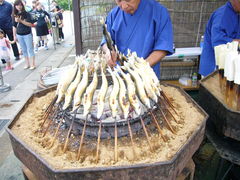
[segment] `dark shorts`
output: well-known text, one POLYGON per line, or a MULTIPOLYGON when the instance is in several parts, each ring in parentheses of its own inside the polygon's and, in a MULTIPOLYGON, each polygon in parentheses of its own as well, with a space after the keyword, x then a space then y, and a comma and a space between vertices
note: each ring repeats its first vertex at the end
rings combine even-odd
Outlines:
POLYGON ((36 26, 36 32, 37 36, 45 36, 49 34, 49 33, 48 29, 47 24, 43 24, 42 26, 36 26))

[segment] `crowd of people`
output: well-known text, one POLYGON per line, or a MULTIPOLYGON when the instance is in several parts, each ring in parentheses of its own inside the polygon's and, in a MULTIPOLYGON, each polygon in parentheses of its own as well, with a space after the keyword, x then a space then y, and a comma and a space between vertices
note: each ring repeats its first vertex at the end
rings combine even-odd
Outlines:
POLYGON ((24 57, 26 63, 23 69, 30 69, 32 70, 36 68, 35 59, 35 53, 38 51, 39 47, 44 46, 44 50, 48 50, 48 35, 50 34, 56 44, 60 44, 60 42, 64 40, 64 35, 62 30, 63 26, 63 11, 54 0, 51 5, 47 10, 39 0, 32 0, 32 7, 26 6, 26 1, 22 0, 17 0, 12 4, 4 0, 0 0, 0 58, 3 64, 6 64, 5 70, 12 70, 11 57, 10 52, 11 48, 16 61, 20 60, 20 54, 24 57))

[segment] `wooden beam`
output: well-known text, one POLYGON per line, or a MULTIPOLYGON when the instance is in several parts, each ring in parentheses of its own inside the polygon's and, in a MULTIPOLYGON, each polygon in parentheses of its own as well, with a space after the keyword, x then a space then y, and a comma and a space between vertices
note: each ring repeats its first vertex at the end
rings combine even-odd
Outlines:
POLYGON ((75 40, 76 55, 78 55, 82 54, 82 43, 81 26, 81 17, 80 4, 80 0, 72 0, 73 11, 74 21, 75 40))

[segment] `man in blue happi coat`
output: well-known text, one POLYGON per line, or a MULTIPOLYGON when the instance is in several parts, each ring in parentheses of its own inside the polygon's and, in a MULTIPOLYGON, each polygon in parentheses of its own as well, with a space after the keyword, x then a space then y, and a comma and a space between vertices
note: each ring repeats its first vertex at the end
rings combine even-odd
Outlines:
POLYGON ((214 47, 223 44, 234 41, 239 41, 240 39, 240 0, 229 0, 227 3, 218 9, 212 14, 208 23, 206 29, 204 37, 204 42, 203 49, 200 61, 200 64, 199 73, 204 76, 208 75, 216 69, 214 47))
MULTIPOLYGON (((107 28, 115 45, 116 45, 119 51, 126 55, 129 48, 132 52, 136 52, 139 57, 143 57, 147 61, 148 61, 153 68, 157 76, 160 77, 160 60, 164 58, 165 56, 173 53, 173 38, 172 25, 170 17, 167 9, 160 4, 154 0, 115 0, 118 6, 112 9, 108 15, 106 20, 107 28)), ((113 56, 113 60, 110 55, 110 51, 108 50, 104 39, 102 42, 103 48, 108 55, 108 64, 112 66, 116 65, 116 55, 113 56)), ((113 54, 117 54, 114 51, 113 54)))

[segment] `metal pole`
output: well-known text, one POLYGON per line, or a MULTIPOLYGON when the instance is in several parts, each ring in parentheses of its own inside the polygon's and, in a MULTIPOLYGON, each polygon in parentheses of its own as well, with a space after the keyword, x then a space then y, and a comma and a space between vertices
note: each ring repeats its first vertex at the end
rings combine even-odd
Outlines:
POLYGON ((202 21, 202 17, 203 11, 204 1, 202 1, 200 14, 198 28, 197 36, 195 46, 195 47, 199 46, 197 45, 199 38, 200 30, 202 21))
POLYGON ((75 41, 76 55, 78 55, 82 54, 82 43, 81 26, 81 17, 80 4, 80 0, 73 0, 72 2, 73 6, 73 10, 74 24, 75 41))
POLYGON ((48 12, 49 14, 51 9, 50 8, 50 0, 48 0, 48 12))
POLYGON ((48 0, 48 11, 50 15, 51 31, 52 31, 51 33, 52 33, 53 44, 54 46, 54 50, 56 50, 56 46, 55 39, 53 32, 53 31, 52 22, 51 20, 52 16, 50 4, 50 0, 48 0))
POLYGON ((73 29, 72 16, 71 8, 70 4, 70 0, 68 0, 68 6, 70 14, 70 20, 71 26, 72 36, 73 34, 73 29))
POLYGON ((8 84, 4 84, 4 82, 2 72, 1 65, 0 68, 0 93, 3 93, 8 91, 11 90, 11 86, 8 84))

